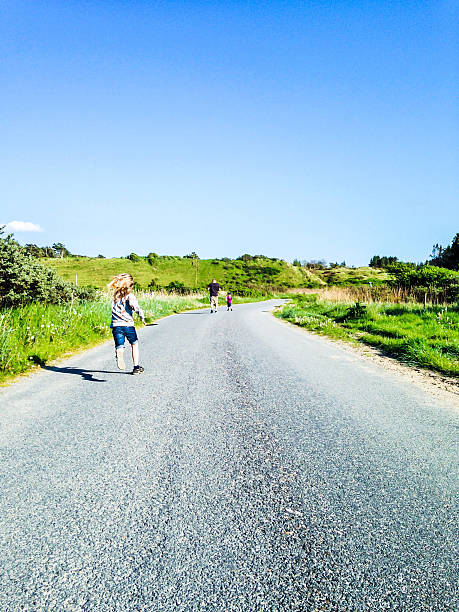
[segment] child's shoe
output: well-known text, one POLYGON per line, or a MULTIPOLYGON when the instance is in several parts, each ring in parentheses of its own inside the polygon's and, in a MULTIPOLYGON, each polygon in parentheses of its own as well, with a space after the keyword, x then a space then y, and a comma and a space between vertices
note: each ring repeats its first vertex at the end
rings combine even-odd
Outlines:
POLYGON ((144 368, 142 366, 138 365, 136 366, 134 366, 132 373, 133 375, 138 374, 140 374, 144 372, 144 368))
POLYGON ((116 357, 117 365, 120 370, 124 370, 125 368, 124 355, 124 349, 117 349, 116 352, 116 357))

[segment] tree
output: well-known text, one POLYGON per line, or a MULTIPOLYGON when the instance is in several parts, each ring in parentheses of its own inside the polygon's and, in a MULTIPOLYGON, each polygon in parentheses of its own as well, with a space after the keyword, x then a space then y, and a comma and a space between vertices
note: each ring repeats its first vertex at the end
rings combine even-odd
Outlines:
POLYGON ((30 243, 31 244, 27 244, 23 247, 25 252, 34 257, 38 257, 42 256, 42 253, 43 249, 37 245, 36 244, 30 243))
POLYGON ((429 263, 432 265, 447 268, 453 270, 459 270, 459 233, 456 233, 455 237, 453 238, 452 243, 445 248, 438 244, 434 245, 429 263))
POLYGON ((386 268, 395 264, 398 262, 398 258, 394 256, 382 256, 376 255, 371 258, 369 265, 370 267, 379 268, 386 268))
POLYGON ((311 269, 325 269, 327 266, 327 262, 323 259, 319 260, 315 260, 305 261, 304 263, 304 267, 311 269))
POLYGON ((192 265, 195 269, 195 287, 198 287, 199 271, 199 258, 197 254, 198 253, 192 252, 191 255, 192 265))
POLYGON ((70 251, 66 248, 64 244, 60 243, 54 243, 52 246, 53 251, 55 257, 60 258, 66 257, 70 255, 70 251))

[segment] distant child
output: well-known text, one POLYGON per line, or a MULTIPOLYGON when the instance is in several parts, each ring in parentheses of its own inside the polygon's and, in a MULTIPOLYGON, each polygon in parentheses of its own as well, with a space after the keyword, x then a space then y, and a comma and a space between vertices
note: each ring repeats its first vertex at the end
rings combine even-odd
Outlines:
POLYGON ((137 313, 144 324, 145 322, 144 313, 141 309, 135 296, 131 293, 133 286, 133 277, 129 274, 123 273, 114 277, 107 286, 113 293, 111 325, 113 335, 115 343, 115 348, 117 365, 120 370, 125 370, 124 353, 124 349, 125 337, 129 341, 132 350, 133 368, 132 374, 139 374, 144 372, 144 368, 139 365, 139 350, 138 339, 134 325, 133 312, 137 313))
POLYGON ((232 312, 232 296, 230 292, 228 292, 226 297, 227 307, 227 311, 231 310, 232 312))

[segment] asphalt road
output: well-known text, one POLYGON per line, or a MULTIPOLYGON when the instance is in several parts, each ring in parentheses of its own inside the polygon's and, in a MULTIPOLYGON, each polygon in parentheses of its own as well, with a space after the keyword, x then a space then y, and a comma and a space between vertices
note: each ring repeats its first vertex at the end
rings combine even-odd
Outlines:
POLYGON ((0 393, 0 610, 192 611, 427 610, 457 610, 457 438, 459 423, 457 410, 375 365, 321 339, 284 325, 267 312, 276 302, 235 306, 233 312, 196 311, 167 318, 139 332, 144 375, 136 376, 117 371, 110 342, 32 376, 0 393))

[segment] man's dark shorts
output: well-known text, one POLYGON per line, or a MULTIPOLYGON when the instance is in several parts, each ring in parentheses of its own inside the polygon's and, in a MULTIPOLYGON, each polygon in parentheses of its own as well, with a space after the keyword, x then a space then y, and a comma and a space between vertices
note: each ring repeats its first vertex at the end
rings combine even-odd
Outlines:
POLYGON ((112 333, 114 338, 115 344, 115 348, 118 348, 124 345, 126 337, 128 341, 132 345, 138 342, 137 334, 134 326, 116 326, 112 328, 112 333))

